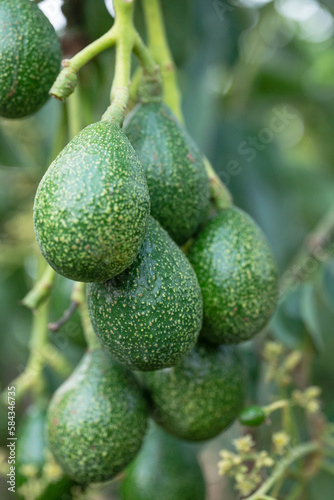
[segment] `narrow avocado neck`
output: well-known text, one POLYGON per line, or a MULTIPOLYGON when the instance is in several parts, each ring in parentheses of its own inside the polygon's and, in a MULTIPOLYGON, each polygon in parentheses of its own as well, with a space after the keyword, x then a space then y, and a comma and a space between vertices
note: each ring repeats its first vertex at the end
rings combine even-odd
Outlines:
POLYGON ((138 91, 138 96, 140 101, 145 103, 150 102, 160 102, 162 99, 163 90, 160 70, 158 68, 153 74, 148 72, 144 71, 142 76, 138 91))

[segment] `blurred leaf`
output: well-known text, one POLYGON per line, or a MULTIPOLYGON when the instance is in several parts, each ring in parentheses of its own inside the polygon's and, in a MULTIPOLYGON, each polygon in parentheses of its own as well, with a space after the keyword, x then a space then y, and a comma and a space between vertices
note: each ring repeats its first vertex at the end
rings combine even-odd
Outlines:
POLYGON ((320 352, 325 348, 324 343, 322 335, 322 320, 323 318, 319 316, 318 300, 313 284, 306 283, 302 286, 301 303, 301 316, 304 322, 313 344, 313 346, 316 352, 320 352))

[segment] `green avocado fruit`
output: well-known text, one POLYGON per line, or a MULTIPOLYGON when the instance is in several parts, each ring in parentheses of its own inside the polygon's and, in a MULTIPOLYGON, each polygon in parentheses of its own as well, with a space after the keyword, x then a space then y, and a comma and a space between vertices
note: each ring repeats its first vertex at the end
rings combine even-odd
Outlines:
POLYGON ((102 121, 90 125, 84 129, 67 145, 50 166, 41 181, 36 194, 34 206, 34 225, 37 242, 43 255, 50 265, 60 274, 70 279, 83 282, 104 281, 120 273, 133 262, 144 239, 150 207, 147 183, 139 160, 129 141, 118 126, 106 121, 102 121))
POLYGON ((194 268, 202 290, 204 307, 204 315, 202 335, 209 340, 216 343, 238 343, 249 339, 263 328, 274 312, 278 297, 278 274, 276 264, 268 244, 262 231, 251 217, 240 209, 233 207, 221 212, 209 222, 197 237, 189 252, 188 257, 194 268))
POLYGON ((205 500, 206 492, 205 480, 201 469, 192 446, 181 441, 166 433, 156 426, 152 427, 148 433, 141 450, 135 459, 126 470, 124 479, 121 486, 121 500, 205 500))
POLYGON ((203 306, 201 292, 195 273, 186 257, 158 222, 149 217, 146 236, 134 263, 119 275, 104 283, 90 283, 87 288, 88 308, 92 324, 100 342, 115 358, 130 368, 143 371, 159 369, 174 365, 184 357, 196 343, 202 323, 202 310, 203 306))
POLYGON ((147 410, 145 400, 132 374, 116 362, 104 351, 97 349, 86 353, 81 362, 70 377, 54 394, 48 410, 48 435, 50 448, 57 462, 70 477, 79 482, 86 484, 109 480, 126 467, 139 451, 146 431, 147 421, 147 410))
POLYGON ((245 389, 244 368, 240 357, 235 346, 220 346, 201 341, 195 347, 179 364, 171 368, 143 374, 144 383, 147 389, 151 407, 151 412, 153 419, 167 431, 179 438, 191 441, 200 441, 213 438, 227 428, 238 416, 243 406, 245 389))
POLYGON ((49 91, 60 70, 61 56, 61 47, 56 32, 47 18, 34 2, 27 0, 0 0, 0 116, 8 118, 21 118, 36 112, 49 99, 49 91))
POLYGON ((209 180, 206 172, 202 154, 192 139, 167 106, 162 101, 140 103, 127 117, 124 127, 125 132, 137 152, 146 174, 151 200, 151 215, 157 219, 175 241, 180 245, 186 242, 195 232, 207 214, 209 205, 209 180))

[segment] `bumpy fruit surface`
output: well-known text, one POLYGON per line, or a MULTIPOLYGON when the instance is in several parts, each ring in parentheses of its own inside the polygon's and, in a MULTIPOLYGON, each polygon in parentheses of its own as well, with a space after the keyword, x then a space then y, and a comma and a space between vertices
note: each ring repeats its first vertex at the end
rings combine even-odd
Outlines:
POLYGON ((36 237, 42 253, 51 266, 59 273, 70 279, 83 282, 104 281, 120 273, 130 265, 136 257, 145 235, 150 206, 147 184, 143 171, 137 156, 130 143, 119 127, 109 122, 99 122, 86 127, 67 145, 50 166, 40 183, 36 195, 34 207, 34 224, 36 237))
POLYGON ((56 460, 68 475, 79 482, 86 483, 106 481, 114 476, 127 466, 140 449, 146 431, 147 417, 146 404, 133 375, 111 358, 108 353, 99 349, 87 353, 72 375, 54 394, 48 412, 48 432, 50 448, 56 460))
POLYGON ((193 449, 188 445, 154 426, 149 432, 141 450, 135 459, 127 469, 121 488, 122 500, 205 500, 205 492, 206 488, 203 474, 193 449))
POLYGON ((209 202, 209 181, 206 173, 202 155, 196 145, 176 118, 165 104, 161 102, 150 102, 148 103, 140 103, 129 116, 124 127, 126 133, 137 152, 145 171, 148 183, 151 200, 151 213, 161 224, 178 244, 184 244, 194 233, 207 214, 209 202))
POLYGON ((196 276, 188 260, 160 224, 149 216, 147 233, 135 262, 121 274, 105 283, 92 283, 88 285, 88 308, 94 329, 102 345, 106 347, 115 358, 131 368, 141 370, 152 370, 174 365, 184 357, 193 347, 198 337, 202 322, 202 296, 196 276))
POLYGON ((46 17, 36 4, 28 0, 1 0, 0 6, 0 116, 11 118, 19 118, 27 116, 37 111, 48 100, 48 93, 60 69, 61 55, 61 47, 55 31, 46 17))
POLYGON ((237 417, 242 408, 244 397, 244 374, 242 362, 234 346, 217 346, 202 341, 186 356, 184 360, 174 367, 144 374, 144 380, 148 390, 152 406, 152 416, 164 429, 182 439, 193 441, 198 441, 213 438, 229 426, 237 417))
POLYGON ((189 253, 189 259, 195 270, 202 290, 204 306, 204 318, 202 334, 211 341, 218 343, 235 343, 247 340, 260 331, 265 325, 273 313, 276 305, 278 293, 278 275, 275 262, 267 242, 261 230, 249 215, 237 208, 230 208, 221 212, 209 222, 198 236, 189 253))

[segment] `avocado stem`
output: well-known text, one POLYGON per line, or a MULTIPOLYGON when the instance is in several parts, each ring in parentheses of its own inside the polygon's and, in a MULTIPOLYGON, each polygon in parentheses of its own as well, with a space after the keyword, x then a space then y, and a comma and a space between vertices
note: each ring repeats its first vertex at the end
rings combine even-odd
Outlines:
MULTIPOLYGON (((45 262, 41 255, 38 257, 38 274, 36 283, 34 287, 23 300, 24 305, 32 309, 34 313, 31 334, 29 342, 29 355, 27 363, 24 369, 13 381, 9 383, 9 386, 15 386, 15 395, 17 403, 24 394, 29 391, 33 391, 37 398, 43 397, 44 387, 44 379, 42 375, 43 367, 48 364, 53 366, 57 371, 61 371, 62 374, 69 369, 67 361, 55 347, 50 345, 48 341, 48 332, 47 325, 49 309, 49 303, 47 300, 54 282, 56 273, 48 266, 45 270, 45 262)), ((1 395, 0 401, 7 403, 7 391, 5 390, 1 395)))
POLYGON ((63 67, 56 80, 51 88, 49 93, 54 97, 62 101, 66 100, 69 95, 74 92, 77 82, 77 72, 92 59, 101 52, 115 45, 116 41, 116 36, 115 23, 110 30, 87 46, 70 59, 65 59, 61 62, 63 67))
POLYGON ((159 69, 134 26, 133 21, 133 7, 134 1, 114 0, 114 7, 116 16, 115 19, 116 57, 115 72, 111 92, 111 104, 102 117, 102 120, 111 121, 121 126, 124 119, 129 98, 129 90, 131 75, 131 61, 132 51, 136 54, 145 72, 153 78, 159 80, 159 69))
POLYGON ((100 344, 96 336, 91 323, 89 316, 86 299, 86 284, 81 282, 76 282, 73 289, 72 296, 72 302, 78 304, 79 311, 84 335, 88 349, 92 351, 101 348, 100 344))
POLYGON ((281 459, 277 464, 272 473, 265 482, 261 485, 259 489, 246 499, 245 500, 262 500, 269 497, 266 494, 274 485, 285 473, 288 468, 296 461, 310 454, 319 453, 320 449, 320 444, 314 441, 312 441, 292 448, 285 458, 281 459))
POLYGON ((162 11, 159 0, 142 0, 146 26, 148 34, 148 46, 154 60, 160 66, 164 90, 164 100, 182 124, 183 118, 181 107, 181 97, 177 83, 177 77, 174 63, 168 43, 163 18, 162 11))
POLYGON ((21 302, 22 304, 30 309, 35 310, 45 302, 49 297, 53 287, 56 277, 56 273, 48 264, 42 276, 36 283, 32 289, 28 292, 21 302))
POLYGON ((204 157, 204 161, 207 174, 209 178, 211 199, 212 199, 218 211, 228 208, 233 205, 233 198, 231 193, 227 187, 220 179, 217 174, 214 170, 210 162, 207 157, 204 157))

